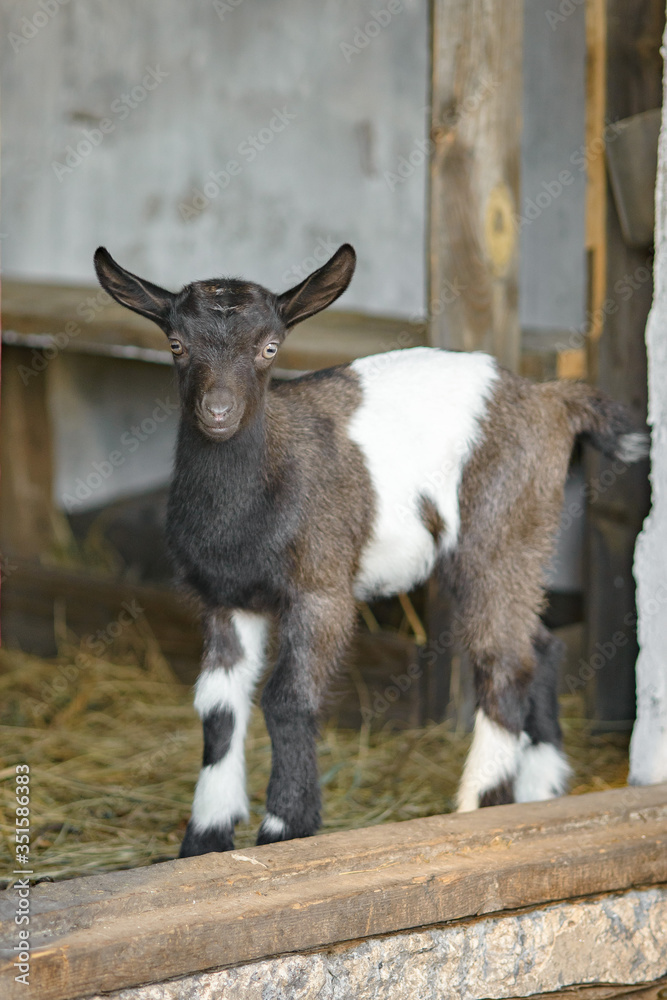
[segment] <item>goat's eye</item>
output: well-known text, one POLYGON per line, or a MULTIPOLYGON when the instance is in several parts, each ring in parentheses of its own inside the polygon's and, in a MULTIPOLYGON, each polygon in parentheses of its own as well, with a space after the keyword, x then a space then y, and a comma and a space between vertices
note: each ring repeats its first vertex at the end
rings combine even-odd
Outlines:
POLYGON ((264 346, 261 355, 263 358, 268 360, 273 358, 276 354, 278 350, 278 343, 272 342, 264 346))
POLYGON ((184 350, 183 346, 180 341, 176 340, 170 340, 170 347, 173 355, 178 356, 182 355, 184 350))

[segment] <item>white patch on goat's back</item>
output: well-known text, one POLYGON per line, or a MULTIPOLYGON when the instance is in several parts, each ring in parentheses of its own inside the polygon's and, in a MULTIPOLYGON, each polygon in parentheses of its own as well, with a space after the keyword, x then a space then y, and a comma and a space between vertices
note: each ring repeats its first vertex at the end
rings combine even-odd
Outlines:
POLYGON ((201 768, 193 800, 192 821, 196 829, 203 830, 218 826, 228 826, 240 819, 248 819, 248 803, 246 787, 244 743, 255 686, 264 668, 267 622, 263 616, 236 611, 231 617, 243 652, 239 661, 231 668, 209 664, 201 673, 196 684, 194 706, 201 718, 219 709, 228 709, 234 716, 234 730, 228 750, 224 757, 215 763, 201 768))
POLYGON ((465 812, 477 809, 484 793, 492 790, 507 781, 513 780, 516 774, 522 750, 529 737, 524 733, 519 737, 492 721, 481 709, 477 711, 472 743, 465 764, 457 796, 457 807, 459 812, 465 812))
POLYGON ((542 742, 525 747, 521 754, 515 785, 515 802, 543 801, 564 794, 567 788, 571 770, 564 753, 551 743, 542 742))
POLYGON ((372 480, 377 507, 372 534, 362 554, 355 590, 359 598, 407 591, 431 573, 437 556, 436 545, 421 516, 420 503, 423 496, 432 502, 446 526, 440 543, 444 550, 455 545, 459 527, 458 489, 463 468, 479 438, 480 422, 486 411, 486 403, 499 374, 493 358, 482 353, 458 353, 429 348, 415 348, 358 359, 350 366, 359 378, 363 400, 349 422, 348 435, 361 449, 372 480))

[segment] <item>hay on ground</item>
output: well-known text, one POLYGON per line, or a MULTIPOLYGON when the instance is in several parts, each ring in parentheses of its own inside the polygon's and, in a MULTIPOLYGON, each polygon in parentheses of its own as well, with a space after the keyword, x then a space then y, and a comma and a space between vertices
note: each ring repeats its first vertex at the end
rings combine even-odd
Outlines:
MULTIPOLYGON (((26 761, 30 767, 31 823, 31 860, 35 874, 57 878, 143 865, 176 856, 187 820, 201 757, 201 729, 192 706, 192 691, 177 680, 142 622, 123 636, 124 646, 96 657, 89 645, 75 646, 71 636, 65 637, 59 658, 51 660, 8 650, 0 651, 0 849, 4 872, 14 868, 15 765, 26 761)), ((325 725, 318 750, 324 805, 324 831, 342 830, 450 811, 470 737, 443 723, 406 731, 348 731, 325 725)), ((627 734, 593 734, 573 698, 564 705, 565 743, 575 772, 572 787, 574 794, 624 785, 627 777, 627 734)), ((270 767, 270 744, 260 711, 254 709, 247 744, 248 782, 251 804, 251 821, 238 829, 237 847, 251 846, 262 817, 270 767)))

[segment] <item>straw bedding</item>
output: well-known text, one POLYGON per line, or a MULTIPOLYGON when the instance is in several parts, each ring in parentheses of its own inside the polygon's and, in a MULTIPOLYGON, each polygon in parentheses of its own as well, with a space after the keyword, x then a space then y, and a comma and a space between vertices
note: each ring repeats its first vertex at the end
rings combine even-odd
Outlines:
MULTIPOLYGON (((57 878, 147 864, 176 856, 188 816, 201 753, 201 730, 192 707, 192 691, 177 680, 144 623, 140 622, 101 658, 92 655, 68 636, 57 659, 49 660, 8 650, 0 651, 0 853, 4 872, 13 870, 15 765, 28 762, 31 776, 31 860, 36 875, 57 878)), ((344 731, 329 723, 324 726, 319 748, 325 831, 341 830, 450 811, 470 736, 445 723, 414 730, 344 731)), ((627 777, 627 734, 593 734, 572 697, 563 702, 565 742, 575 772, 572 787, 574 794, 624 785, 627 777)), ((270 745, 260 712, 254 710, 247 743, 248 777, 252 819, 238 830, 237 846, 250 846, 261 819, 270 766, 270 745)))

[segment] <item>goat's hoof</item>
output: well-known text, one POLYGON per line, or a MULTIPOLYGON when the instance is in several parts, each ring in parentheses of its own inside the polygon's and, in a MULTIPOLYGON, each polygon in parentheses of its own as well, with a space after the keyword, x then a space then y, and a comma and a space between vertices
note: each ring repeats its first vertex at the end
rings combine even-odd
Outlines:
POLYGON ((291 839, 288 823, 281 818, 271 813, 267 813, 263 820, 259 830, 256 842, 257 846, 274 843, 288 839, 291 839))
POLYGON ((260 846, 287 840, 299 839, 315 835, 320 827, 319 813, 312 822, 308 819, 295 822, 286 821, 268 812, 259 828, 256 844, 260 846))
POLYGON ((214 852, 224 852, 234 849, 233 829, 228 827, 216 827, 200 830, 193 827, 192 820, 188 824, 179 854, 180 858, 192 857, 214 852))

